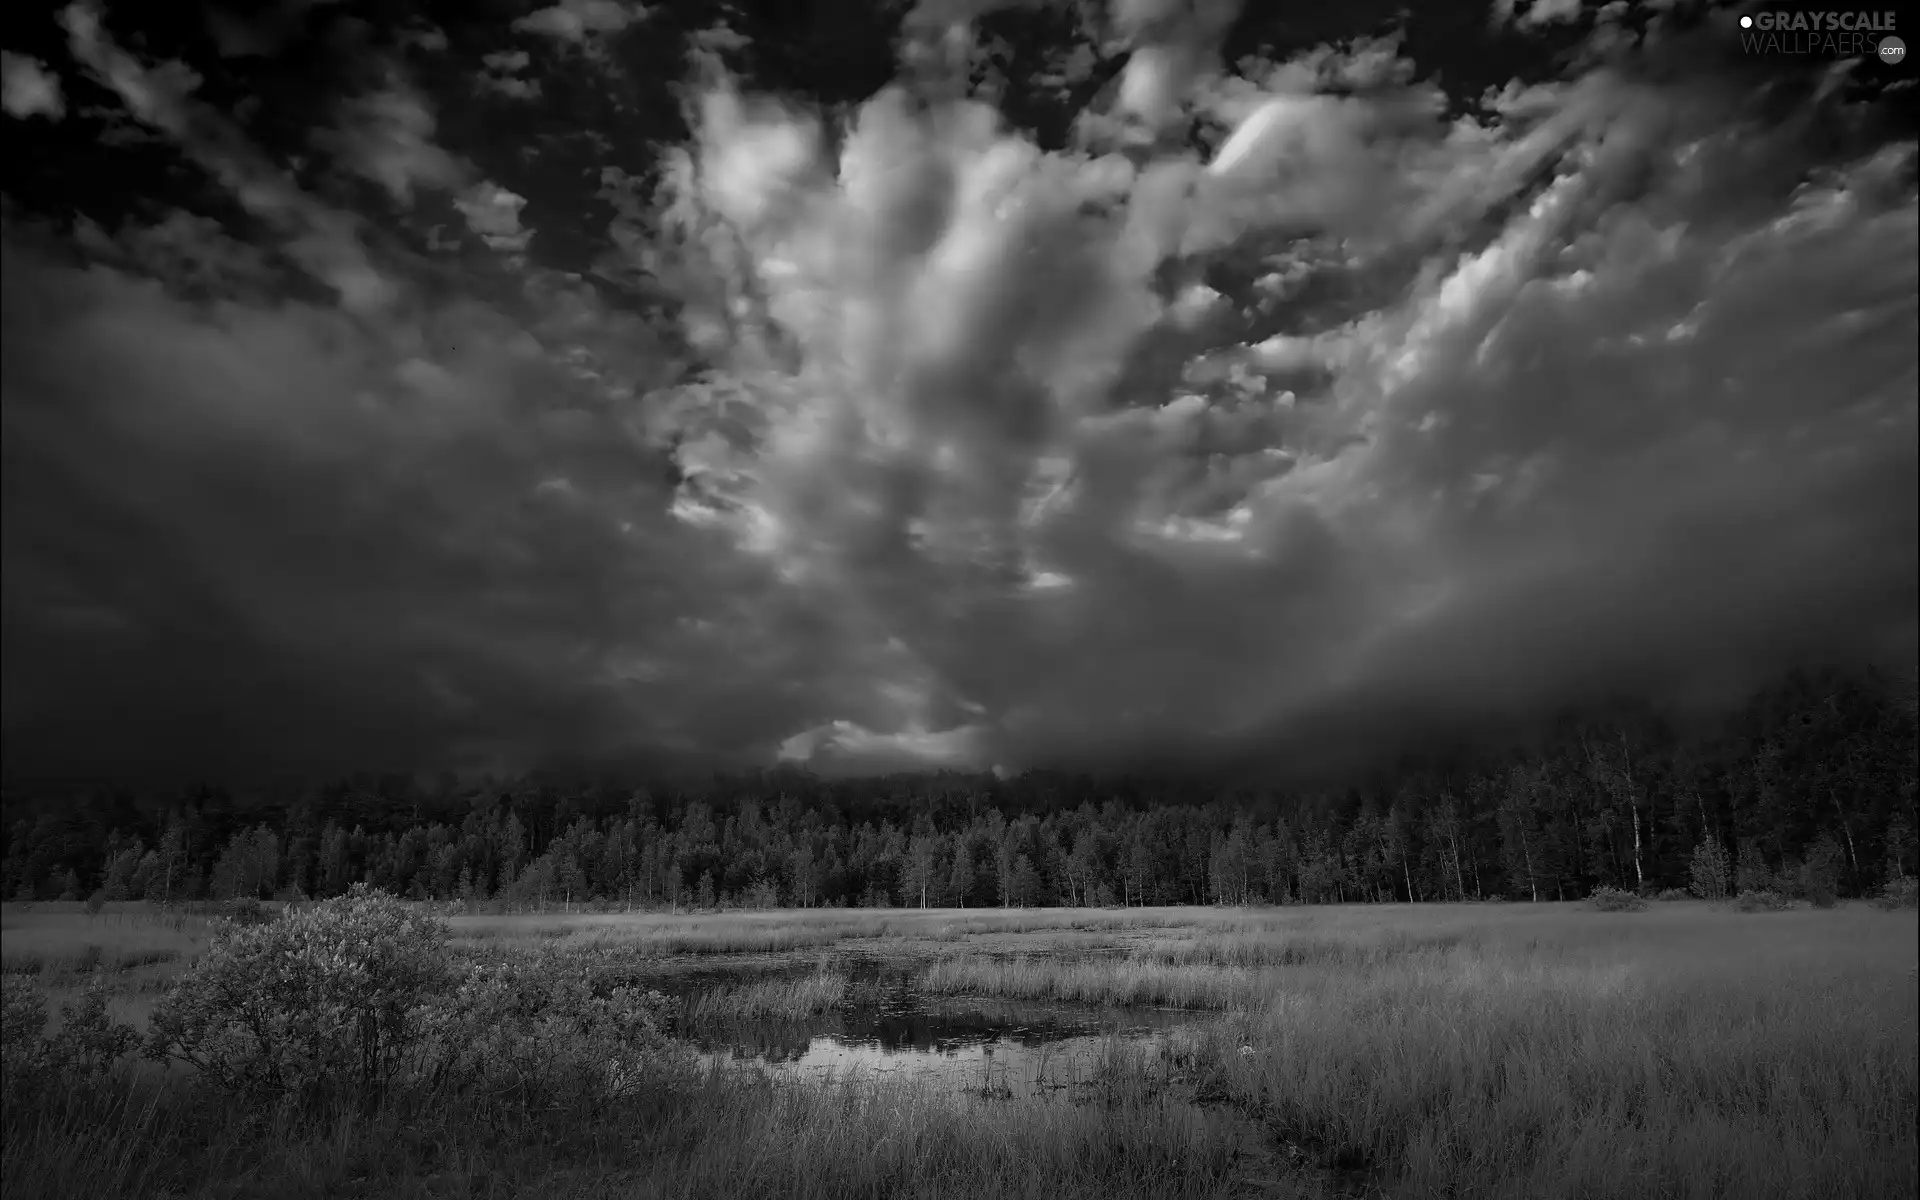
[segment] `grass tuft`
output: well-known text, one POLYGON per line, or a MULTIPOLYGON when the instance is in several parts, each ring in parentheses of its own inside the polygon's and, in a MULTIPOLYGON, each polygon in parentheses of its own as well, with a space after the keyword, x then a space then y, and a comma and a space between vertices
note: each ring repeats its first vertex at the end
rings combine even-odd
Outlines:
POLYGON ((687 1003, 685 1013, 688 1020, 695 1023, 731 1020, 769 1019, 796 1020, 825 1013, 845 1001, 849 990, 849 979, 843 972, 823 970, 793 978, 760 980, 710 989, 696 994, 687 1003))

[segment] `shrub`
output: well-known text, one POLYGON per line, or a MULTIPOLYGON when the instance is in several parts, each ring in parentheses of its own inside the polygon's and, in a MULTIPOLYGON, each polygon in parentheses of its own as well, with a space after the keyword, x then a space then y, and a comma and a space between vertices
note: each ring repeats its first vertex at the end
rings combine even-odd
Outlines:
POLYGON ((228 901, 221 906, 221 914, 228 920, 240 925, 259 925, 275 920, 275 913, 264 905, 257 897, 243 896, 228 901))
POLYGON ((28 982, 9 976, 0 981, 0 1056, 4 1056, 6 1093, 9 1103, 24 1099, 55 1079, 84 1082, 101 1075, 136 1047, 139 1037, 131 1027, 113 1021, 107 1012, 108 989, 103 979, 95 976, 78 999, 61 1004, 62 1028, 51 1039, 44 1036, 47 1014, 44 996, 28 982))
POLYGON ((1644 898, 1633 892, 1608 886, 1601 886, 1592 891, 1589 898, 1594 907, 1601 911, 1614 912, 1637 911, 1645 909, 1648 905, 1644 898))
POLYGON ((417 1053, 412 1062, 415 1083, 434 1093, 474 1092, 532 1107, 548 1106, 561 1099, 609 1099, 634 1092, 663 1062, 669 1042, 664 1032, 668 1003, 658 992, 597 984, 589 957, 545 951, 512 961, 469 964, 460 983, 416 1011, 417 1053))
POLYGON ((1729 894, 1732 868, 1725 850, 1718 841, 1708 838, 1697 845, 1690 862, 1690 887, 1694 895, 1706 900, 1722 900, 1729 894))
POLYGON ((445 926, 414 915, 403 903, 360 884, 347 895, 263 924, 230 923, 217 934, 205 954, 187 969, 154 1012, 147 1050, 151 1058, 184 1061, 227 1088, 307 1096, 345 1092, 374 1104, 399 1072, 409 1049, 409 1022, 414 1010, 449 979, 445 926))
POLYGON ((1741 892, 1736 901, 1736 906, 1741 912, 1782 911, 1792 908, 1792 899, 1781 892, 1770 889, 1757 889, 1741 892))
POLYGON ((1910 876, 1902 876, 1887 880, 1881 893, 1874 901, 1877 906, 1888 911, 1920 907, 1920 879, 1910 876))
POLYGON ((91 1078, 103 1074, 117 1062, 138 1048, 139 1036, 132 1027, 113 1021, 106 1008, 110 992, 104 977, 95 976, 78 999, 61 1005, 62 1026, 50 1043, 50 1055, 55 1068, 67 1077, 91 1078))
POLYGON ((1656 899, 1665 902, 1683 901, 1691 898, 1691 893, 1686 890, 1677 888, 1665 888, 1658 893, 1656 899))
POLYGON ((42 1036, 47 1020, 45 1001, 39 990, 12 972, 0 976, 0 1057, 4 1057, 8 1076, 23 1065, 33 1065, 41 1052, 42 1036))
POLYGON ((383 894, 358 884, 348 895, 259 925, 228 924, 165 997, 153 1018, 148 1055, 186 1062, 226 1089, 272 1093, 302 1101, 346 1099, 370 1108, 392 1095, 478 1093, 531 1106, 546 1106, 566 1097, 592 1101, 633 1091, 664 1056, 666 999, 605 978, 595 955, 544 952, 504 961, 457 960, 449 950, 446 926, 383 894))

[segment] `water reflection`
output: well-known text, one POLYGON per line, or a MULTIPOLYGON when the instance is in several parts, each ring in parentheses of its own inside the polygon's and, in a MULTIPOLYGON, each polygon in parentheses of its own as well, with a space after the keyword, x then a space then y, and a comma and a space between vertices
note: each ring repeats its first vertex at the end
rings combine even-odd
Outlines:
POLYGON ((904 1072, 945 1079, 966 1090, 1021 1097, 1056 1091, 1091 1081, 1114 1038, 1132 1042, 1148 1055, 1157 1055, 1180 1030, 1194 1028, 1205 1018, 1195 1013, 1154 1010, 1105 1010, 1076 1006, 1043 1006, 986 1000, 919 997, 902 987, 891 989, 877 1001, 801 1021, 743 1021, 707 1025, 693 1032, 693 1040, 707 1058, 787 1073, 848 1075, 904 1072))

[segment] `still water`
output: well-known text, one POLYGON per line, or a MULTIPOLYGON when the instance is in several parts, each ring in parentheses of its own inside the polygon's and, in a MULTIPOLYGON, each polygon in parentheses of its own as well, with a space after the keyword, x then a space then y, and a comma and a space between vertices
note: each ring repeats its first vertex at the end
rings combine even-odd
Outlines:
POLYGON ((757 1020, 710 1024, 692 1032, 692 1040, 708 1061, 724 1061, 796 1076, 904 1076, 938 1078, 961 1090, 1015 1098, 1052 1095, 1089 1083, 1117 1040, 1152 1057, 1193 1035, 1210 1019, 1207 1014, 1153 1009, 1109 1009, 918 995, 904 980, 859 1004, 805 1020, 757 1020))

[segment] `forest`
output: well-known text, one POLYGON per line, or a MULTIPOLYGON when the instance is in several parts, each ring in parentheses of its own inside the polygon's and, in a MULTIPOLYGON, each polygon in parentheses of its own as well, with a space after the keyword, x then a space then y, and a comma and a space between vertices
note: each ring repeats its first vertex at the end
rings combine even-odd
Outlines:
POLYGON ((1343 788, 1296 790, 1197 779, 1115 779, 1035 771, 1008 778, 958 773, 827 780, 792 767, 673 785, 535 775, 514 780, 361 776, 276 796, 202 786, 171 795, 124 790, 9 789, 5 797, 4 895, 12 900, 202 900, 334 897, 361 880, 404 897, 506 907, 580 905, 650 908, 1259 904, 1575 899, 1603 885, 1652 895, 1673 888, 1708 895, 1767 889, 1816 898, 1866 895, 1915 872, 1916 730, 1913 678, 1829 668, 1787 674, 1710 729, 1681 733, 1644 706, 1625 704, 1558 717, 1525 745, 1399 761, 1343 788))

